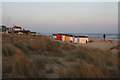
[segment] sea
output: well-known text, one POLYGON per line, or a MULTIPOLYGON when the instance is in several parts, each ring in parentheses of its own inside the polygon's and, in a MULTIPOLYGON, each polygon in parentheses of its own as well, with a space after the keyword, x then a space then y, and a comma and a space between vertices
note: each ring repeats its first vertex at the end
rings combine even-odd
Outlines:
MULTIPOLYGON (((106 40, 120 40, 120 34, 116 33, 63 33, 66 34, 70 34, 76 36, 88 36, 88 38, 89 38, 93 39, 91 38, 98 39, 103 39, 103 35, 105 34, 106 36, 106 40)), ((48 36, 54 34, 58 34, 56 33, 39 33, 39 32, 35 35, 41 35, 48 36)))

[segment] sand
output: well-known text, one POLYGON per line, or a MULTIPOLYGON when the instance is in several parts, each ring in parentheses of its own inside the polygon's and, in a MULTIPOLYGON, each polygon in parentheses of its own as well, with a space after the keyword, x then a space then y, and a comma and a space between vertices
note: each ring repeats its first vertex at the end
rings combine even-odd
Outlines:
POLYGON ((78 44, 82 46, 88 46, 88 47, 92 47, 92 48, 98 48, 103 50, 110 50, 112 48, 116 46, 118 46, 118 41, 117 40, 106 40, 105 42, 104 40, 101 39, 89 39, 89 41, 92 41, 86 44, 78 44), (93 42, 92 42, 93 41, 93 42))

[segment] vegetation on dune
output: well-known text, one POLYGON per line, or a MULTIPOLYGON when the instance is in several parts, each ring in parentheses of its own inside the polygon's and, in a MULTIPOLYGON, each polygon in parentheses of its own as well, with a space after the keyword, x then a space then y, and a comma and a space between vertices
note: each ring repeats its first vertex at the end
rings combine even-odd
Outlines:
POLYGON ((72 44, 66 43, 62 43, 55 40, 52 40, 46 37, 41 36, 23 35, 11 34, 7 35, 3 34, 2 43, 3 43, 2 47, 3 53, 2 51, 3 61, 3 77, 32 77, 49 78, 55 76, 53 77, 60 78, 111 78, 118 77, 118 56, 109 51, 103 51, 99 49, 93 49, 88 47, 78 46, 78 47, 72 44))

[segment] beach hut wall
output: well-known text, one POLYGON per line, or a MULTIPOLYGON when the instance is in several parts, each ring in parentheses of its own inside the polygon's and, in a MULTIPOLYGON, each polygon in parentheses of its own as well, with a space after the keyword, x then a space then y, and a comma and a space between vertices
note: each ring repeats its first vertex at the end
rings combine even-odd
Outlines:
POLYGON ((51 39, 51 35, 47 36, 51 39))
POLYGON ((74 43, 77 44, 78 42, 78 36, 75 36, 74 39, 74 43))
POLYGON ((57 39, 57 35, 55 34, 53 34, 53 39, 57 39))
POLYGON ((65 41, 67 41, 68 43, 69 39, 69 35, 66 35, 65 37, 65 41))
POLYGON ((57 40, 62 40, 62 35, 61 34, 57 34, 57 40))
POLYGON ((55 39, 57 39, 57 35, 56 34, 55 39))
POLYGON ((79 43, 83 43, 83 44, 88 42, 89 41, 88 36, 79 36, 79 43))
POLYGON ((73 35, 70 35, 69 41, 72 42, 73 42, 74 38, 73 35))
POLYGON ((63 34, 62 37, 62 41, 65 41, 65 34, 63 34))
POLYGON ((53 35, 51 35, 51 39, 53 39, 53 35))

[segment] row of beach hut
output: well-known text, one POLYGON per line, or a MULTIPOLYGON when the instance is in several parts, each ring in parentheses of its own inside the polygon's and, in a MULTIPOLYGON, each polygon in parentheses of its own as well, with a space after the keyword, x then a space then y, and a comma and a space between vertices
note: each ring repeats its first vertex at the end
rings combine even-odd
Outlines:
POLYGON ((61 34, 57 33, 59 34, 53 34, 51 37, 52 39, 59 40, 67 42, 72 42, 76 44, 79 43, 87 43, 89 41, 88 36, 75 36, 68 34, 61 34))

